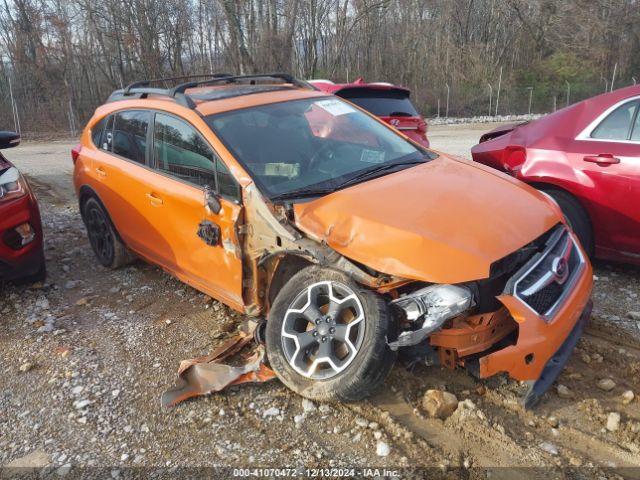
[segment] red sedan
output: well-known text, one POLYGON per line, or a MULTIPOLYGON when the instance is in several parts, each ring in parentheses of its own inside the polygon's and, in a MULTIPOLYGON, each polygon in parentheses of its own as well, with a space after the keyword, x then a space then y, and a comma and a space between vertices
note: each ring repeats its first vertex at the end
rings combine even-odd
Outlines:
MULTIPOLYGON (((44 280, 46 274, 43 250, 43 240, 40 213, 35 196, 27 182, 17 169, 0 153, 0 282, 9 281, 32 282, 44 280)), ((20 141, 20 136, 12 132, 0 132, 0 149, 10 148, 18 145, 20 141)))
POLYGON ((351 83, 335 83, 329 80, 310 80, 309 83, 319 90, 339 96, 349 101, 380 118, 395 127, 412 140, 428 148, 430 143, 427 138, 427 124, 425 120, 417 111, 410 99, 410 89, 382 82, 366 83, 361 77, 351 83))
POLYGON ((504 126, 482 135, 479 144, 471 149, 474 160, 507 173, 545 192, 555 199, 587 251, 599 258, 640 264, 640 85, 621 89, 580 102, 535 121, 520 125, 504 126))

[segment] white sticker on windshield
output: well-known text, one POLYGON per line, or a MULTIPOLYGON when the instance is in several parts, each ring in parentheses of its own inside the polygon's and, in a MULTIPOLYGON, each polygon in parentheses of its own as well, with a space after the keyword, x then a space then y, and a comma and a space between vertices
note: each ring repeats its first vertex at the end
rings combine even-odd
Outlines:
POLYGON ((379 164, 384 162, 385 152, 383 151, 377 150, 363 149, 361 157, 362 162, 379 164))
POLYGON ((326 100, 318 101, 315 104, 334 116, 338 116, 355 112, 356 110, 352 107, 344 102, 336 99, 330 99, 326 100))

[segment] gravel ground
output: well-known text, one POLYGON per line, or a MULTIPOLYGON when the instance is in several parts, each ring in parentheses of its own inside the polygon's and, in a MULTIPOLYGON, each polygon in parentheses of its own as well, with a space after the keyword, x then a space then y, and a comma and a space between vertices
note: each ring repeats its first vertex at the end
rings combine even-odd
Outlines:
MULTIPOLYGON (((419 366, 411 371, 397 364, 382 390, 369 400, 354 404, 317 404, 303 400, 277 382, 236 387, 165 410, 158 405, 161 392, 173 384, 179 360, 204 354, 234 331, 242 316, 142 261, 116 272, 100 268, 94 258, 78 213, 71 186, 70 142, 27 143, 5 153, 34 183, 42 208, 49 275, 46 284, 27 287, 4 286, 0 292, 0 369, 0 465, 33 466, 58 474, 100 472, 113 479, 142 467, 339 467, 433 468, 429 474, 464 478, 487 477, 476 468, 491 469, 491 478, 565 478, 568 468, 579 478, 640 477, 640 270, 629 266, 596 263, 595 311, 589 328, 555 387, 535 412, 525 411, 516 403, 525 386, 500 376, 480 383, 464 372, 419 366), (421 404, 428 389, 446 389, 463 402, 447 420, 428 418, 421 404)), ((491 124, 434 126, 429 131, 434 148, 465 156, 482 131, 494 128, 491 124)))

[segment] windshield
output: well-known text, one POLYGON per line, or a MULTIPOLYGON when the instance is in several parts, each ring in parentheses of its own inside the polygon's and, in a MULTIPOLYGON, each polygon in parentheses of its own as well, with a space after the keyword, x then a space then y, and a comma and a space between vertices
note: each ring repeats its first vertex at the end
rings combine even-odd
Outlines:
POLYGON ((413 162, 426 161, 436 156, 417 147, 377 121, 345 102, 335 97, 325 97, 270 104, 213 115, 206 118, 207 123, 248 171, 264 193, 271 198, 306 189, 325 190, 336 190, 351 180, 360 179, 368 171, 391 172, 395 163, 407 166, 413 162))
POLYGON ((353 103, 377 116, 420 116, 409 98, 408 92, 390 89, 390 90, 371 89, 355 88, 347 88, 335 93, 339 96, 348 100, 353 103))

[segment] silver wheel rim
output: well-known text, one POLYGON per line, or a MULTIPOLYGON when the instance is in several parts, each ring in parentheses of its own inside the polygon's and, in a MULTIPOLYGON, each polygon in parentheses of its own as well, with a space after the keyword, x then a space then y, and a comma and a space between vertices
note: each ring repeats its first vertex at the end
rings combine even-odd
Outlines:
POLYGON ((315 380, 326 380, 342 372, 354 359, 362 345, 364 337, 365 323, 364 309, 358 297, 350 288, 339 282, 324 281, 310 285, 298 294, 287 310, 282 326, 281 334, 283 351, 290 366, 302 376, 315 380))

